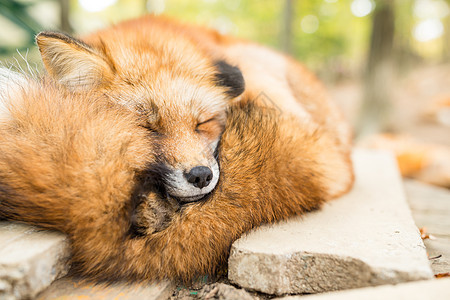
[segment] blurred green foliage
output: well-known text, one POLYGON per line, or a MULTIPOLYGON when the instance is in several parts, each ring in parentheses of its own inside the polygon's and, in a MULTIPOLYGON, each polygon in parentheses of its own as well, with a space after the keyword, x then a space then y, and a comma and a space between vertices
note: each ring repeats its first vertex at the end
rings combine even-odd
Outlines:
MULTIPOLYGON (((361 54, 360 47, 367 42, 370 22, 370 18, 355 18, 349 10, 351 0, 343 0, 332 3, 328 3, 322 0, 311 0, 309 1, 294 1, 293 22, 292 27, 293 55, 312 64, 322 62, 328 58, 343 55, 352 56, 356 54, 361 54), (300 23, 303 17, 308 15, 316 15, 320 22, 317 31, 311 34, 303 32, 300 23)), ((283 17, 282 13, 284 1, 260 0, 241 1, 237 0, 221 1, 184 1, 168 0, 167 5, 167 14, 185 20, 193 20, 197 22, 220 28, 221 25, 234 34, 247 39, 256 41, 280 49, 280 32, 282 28, 283 17)))
MULTIPOLYGON (((29 8, 34 2, 15 1, 9 0, 0 0, 0 15, 7 19, 25 32, 27 37, 25 42, 21 48, 26 48, 34 43, 34 37, 37 32, 42 29, 42 25, 29 13, 29 8)), ((9 53, 16 50, 4 46, 0 44, 0 54, 9 53)))
MULTIPOLYGON (((82 5, 81 0, 0 0, 0 25, 3 18, 21 29, 24 38, 22 43, 13 47, 2 41, 6 33, 0 33, 0 55, 11 55, 16 48, 22 49, 33 48, 34 34, 43 29, 58 29, 60 20, 58 5, 64 1, 70 4, 69 22, 76 33, 84 33, 150 12, 162 13, 189 22, 201 24, 215 28, 224 33, 232 34, 282 50, 283 31, 286 25, 284 7, 287 0, 110 0, 102 11, 92 12, 82 5), (55 4, 41 9, 45 14, 32 14, 36 9, 46 3, 55 4), (48 22, 52 14, 55 21, 48 22)), ((371 13, 361 17, 355 16, 350 9, 354 0, 292 0, 292 16, 290 42, 290 54, 303 61, 310 67, 322 73, 322 77, 327 77, 327 73, 339 74, 356 73, 362 71, 367 54, 371 30, 371 13), (307 25, 314 30, 305 30, 305 23, 308 19, 311 24, 307 25)), ((412 37, 411 33, 417 20, 413 13, 414 4, 421 0, 395 0, 396 33, 395 46, 399 61, 412 57, 417 58, 426 53, 431 51, 434 56, 441 51, 437 47, 445 48, 437 42, 419 45, 412 37)), ((90 4, 104 2, 109 0, 91 0, 90 4)), ((376 6, 377 0, 367 0, 376 6)), ((11 34, 11 39, 19 39, 11 34)), ((443 0, 426 0, 430 1, 445 1, 443 0)))

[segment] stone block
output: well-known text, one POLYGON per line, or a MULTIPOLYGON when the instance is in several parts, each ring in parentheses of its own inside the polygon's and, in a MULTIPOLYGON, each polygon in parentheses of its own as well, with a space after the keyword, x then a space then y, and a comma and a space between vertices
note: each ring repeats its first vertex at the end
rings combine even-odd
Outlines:
POLYGON ((47 231, 41 230, 35 227, 17 223, 5 222, 0 222, 0 299, 29 299, 33 298, 42 290, 48 286, 56 279, 66 274, 68 269, 67 261, 69 257, 70 253, 68 242, 65 236, 61 233, 53 231, 47 231))
POLYGON ((327 203, 321 210, 303 215, 284 222, 260 227, 243 236, 232 245, 229 261, 229 279, 234 283, 247 289, 275 295, 308 293, 315 293, 427 279, 433 278, 425 248, 406 201, 402 182, 394 157, 386 152, 359 150, 353 154, 356 179, 355 185, 351 192, 340 198, 327 203))

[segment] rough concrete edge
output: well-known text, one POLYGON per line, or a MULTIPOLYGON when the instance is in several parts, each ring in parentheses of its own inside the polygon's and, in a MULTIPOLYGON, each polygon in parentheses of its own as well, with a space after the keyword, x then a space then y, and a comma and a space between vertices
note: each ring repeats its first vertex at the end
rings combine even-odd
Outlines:
POLYGON ((267 253, 257 253, 238 250, 232 247, 229 261, 234 260, 238 261, 242 259, 251 260, 255 268, 243 271, 244 275, 240 274, 239 278, 246 278, 247 282, 237 282, 234 277, 240 264, 232 263, 237 268, 230 268, 228 274, 230 281, 244 288, 268 294, 277 295, 309 293, 317 293, 372 286, 428 279, 433 278, 432 271, 424 273, 422 269, 415 272, 404 272, 396 270, 373 268, 362 260, 351 257, 332 255, 322 253, 300 252, 285 256, 273 255, 267 255, 267 253), (265 274, 266 289, 253 289, 251 282, 258 280, 261 287, 261 274, 265 274), (319 284, 309 282, 308 278, 320 277, 319 284), (268 266, 278 265, 277 271, 268 266), (321 268, 320 265, 326 265, 326 268, 321 268), (356 280, 348 280, 349 276, 356 280), (388 274, 388 276, 379 276, 382 274, 388 274), (300 271, 299 266, 304 266, 300 271), (257 276, 253 275, 258 272, 257 276))
POLYGON ((131 299, 140 299, 165 300, 169 299, 176 289, 175 283, 168 280, 149 282, 137 282, 121 281, 113 283, 101 283, 87 279, 69 276, 56 280, 48 287, 38 294, 34 299, 39 300, 74 299, 131 299))
POLYGON ((44 249, 39 253, 41 257, 37 258, 33 257, 25 261, 19 263, 3 267, 0 271, 0 296, 6 299, 32 299, 40 292, 49 286, 55 280, 67 274, 69 267, 68 261, 70 256, 69 241, 65 238, 54 247, 44 249), (51 275, 44 280, 40 277, 34 280, 36 276, 28 276, 33 273, 36 275, 43 272, 51 275), (6 298, 7 295, 11 295, 11 297, 6 298))
POLYGON ((450 293, 450 289, 446 287, 450 286, 450 278, 444 278, 440 279, 436 279, 426 280, 396 284, 390 284, 373 287, 367 287, 359 289, 354 289, 342 291, 336 291, 328 293, 307 295, 288 295, 283 297, 273 298, 273 300, 290 300, 313 299, 364 299, 368 298, 373 299, 381 299, 380 297, 388 299, 434 299, 449 299, 450 293), (425 292, 428 296, 424 296, 425 292))

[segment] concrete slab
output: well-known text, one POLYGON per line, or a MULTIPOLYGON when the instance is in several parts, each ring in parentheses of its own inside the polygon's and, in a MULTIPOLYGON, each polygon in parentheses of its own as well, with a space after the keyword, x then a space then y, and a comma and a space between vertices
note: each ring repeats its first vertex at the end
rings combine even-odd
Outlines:
POLYGON ((296 296, 292 296, 280 298, 276 298, 276 300, 362 300, 377 300, 382 299, 387 300, 391 299, 400 300, 425 300, 446 299, 450 299, 450 278, 442 279, 423 281, 393 285, 389 285, 357 289, 345 291, 320 294, 321 295, 296 296))
POLYGON ((66 299, 67 300, 74 299, 84 299, 107 300, 112 299, 123 300, 127 299, 132 300, 137 300, 141 299, 150 300, 166 300, 171 296, 176 286, 167 281, 151 284, 114 284, 110 285, 102 284, 96 284, 78 280, 70 277, 66 277, 55 281, 50 287, 40 294, 37 298, 39 300, 66 299))
POLYGON ((43 231, 35 227, 16 223, 4 222, 0 222, 0 299, 26 299, 33 298, 53 281, 67 273, 67 263, 70 253, 68 242, 65 236, 59 232, 43 231))
POLYGON ((406 201, 401 180, 394 157, 386 152, 359 150, 354 153, 356 180, 354 188, 350 193, 325 205, 323 209, 279 224, 264 226, 247 234, 233 244, 229 260, 229 280, 242 287, 266 293, 279 295, 286 294, 314 293, 412 281, 432 278, 433 274, 430 268, 425 248, 406 201))
POLYGON ((411 207, 414 220, 419 228, 425 228, 427 233, 435 237, 432 239, 426 239, 424 242, 431 261, 431 265, 432 269, 435 274, 450 272, 450 190, 430 185, 413 180, 405 180, 405 187, 408 201, 411 207))

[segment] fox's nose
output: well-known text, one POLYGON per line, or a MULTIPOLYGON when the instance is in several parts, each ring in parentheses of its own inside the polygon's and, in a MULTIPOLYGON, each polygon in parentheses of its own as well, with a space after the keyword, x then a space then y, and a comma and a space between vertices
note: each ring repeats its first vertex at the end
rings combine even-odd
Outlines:
POLYGON ((198 166, 193 168, 188 172, 190 173, 185 174, 186 177, 188 182, 201 189, 202 188, 208 186, 211 181, 213 177, 213 174, 210 168, 203 166, 198 166))

